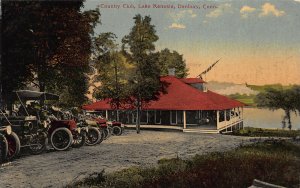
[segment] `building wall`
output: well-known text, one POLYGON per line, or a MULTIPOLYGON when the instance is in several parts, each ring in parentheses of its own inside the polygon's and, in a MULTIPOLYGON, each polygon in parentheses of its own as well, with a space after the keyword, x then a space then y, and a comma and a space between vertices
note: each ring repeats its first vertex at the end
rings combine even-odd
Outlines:
MULTIPOLYGON (((183 126, 183 110, 147 110, 141 112, 141 124, 156 125, 174 125, 183 126)), ((195 111, 186 111, 186 120, 187 125, 204 125, 209 123, 211 124, 212 122, 215 126, 216 124, 216 111, 206 111, 199 110, 195 111)), ((134 111, 128 111, 130 110, 124 111, 120 110, 119 113, 119 121, 125 124, 132 124, 136 123, 136 112, 134 111)), ((110 110, 108 110, 108 119, 111 120, 117 120, 116 113, 116 111, 110 110)), ((103 112, 101 112, 101 114, 106 114, 103 112)))

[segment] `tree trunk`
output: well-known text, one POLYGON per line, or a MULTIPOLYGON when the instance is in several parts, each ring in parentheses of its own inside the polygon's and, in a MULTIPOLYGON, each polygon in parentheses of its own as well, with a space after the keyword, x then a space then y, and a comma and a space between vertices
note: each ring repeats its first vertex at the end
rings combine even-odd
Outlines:
POLYGON ((288 122, 288 127, 290 131, 292 127, 291 121, 290 110, 286 110, 286 114, 288 122))
POLYGON ((285 113, 285 115, 283 119, 282 124, 283 129, 286 128, 286 120, 288 124, 288 129, 291 130, 292 126, 291 119, 290 110, 286 109, 284 109, 285 113))
MULTIPOLYGON (((45 92, 45 84, 41 81, 39 81, 39 86, 40 92, 45 92)), ((40 103, 41 106, 44 106, 45 100, 44 98, 41 98, 40 103)))
POLYGON ((140 132, 140 113, 141 115, 140 111, 141 107, 140 97, 138 97, 137 106, 137 112, 136 125, 136 129, 138 135, 140 132))

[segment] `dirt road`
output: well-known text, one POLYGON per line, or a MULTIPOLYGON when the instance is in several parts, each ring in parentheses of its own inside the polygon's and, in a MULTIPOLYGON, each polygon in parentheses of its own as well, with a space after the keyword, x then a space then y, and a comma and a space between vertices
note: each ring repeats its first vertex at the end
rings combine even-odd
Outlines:
POLYGON ((69 151, 57 152, 50 152, 35 156, 31 155, 22 157, 13 161, 10 165, 0 167, 0 187, 62 187, 72 182, 83 178, 94 172, 99 172, 103 169, 107 172, 111 172, 135 165, 148 166, 156 164, 159 159, 164 158, 173 158, 178 156, 182 158, 188 158, 197 154, 202 154, 208 152, 230 150, 244 143, 245 144, 250 142, 250 138, 220 135, 198 134, 189 133, 171 132, 143 131, 138 135, 133 131, 127 131, 124 135, 111 137, 99 145, 90 147, 86 146, 78 149, 70 149, 69 151))

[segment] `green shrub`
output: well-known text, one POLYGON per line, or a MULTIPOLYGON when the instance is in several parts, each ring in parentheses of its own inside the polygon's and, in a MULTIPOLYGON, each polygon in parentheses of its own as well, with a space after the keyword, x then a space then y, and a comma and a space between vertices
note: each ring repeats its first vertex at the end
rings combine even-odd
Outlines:
POLYGON ((259 137, 290 137, 294 138, 298 136, 300 136, 300 130, 292 130, 274 129, 267 129, 248 127, 244 127, 246 128, 240 130, 236 130, 231 134, 233 135, 242 136, 259 137))
POLYGON ((90 186, 94 185, 98 187, 145 187, 149 188, 153 187, 210 187, 249 187, 252 183, 253 179, 257 179, 279 185, 289 187, 298 187, 300 183, 300 147, 288 142, 282 141, 280 142, 271 142, 257 143, 252 145, 242 146, 232 151, 222 153, 218 152, 201 155, 195 155, 191 160, 183 160, 178 158, 170 159, 162 159, 158 161, 158 166, 150 168, 133 167, 106 175, 102 173, 94 177, 94 182, 90 177, 80 182, 77 186, 90 186))

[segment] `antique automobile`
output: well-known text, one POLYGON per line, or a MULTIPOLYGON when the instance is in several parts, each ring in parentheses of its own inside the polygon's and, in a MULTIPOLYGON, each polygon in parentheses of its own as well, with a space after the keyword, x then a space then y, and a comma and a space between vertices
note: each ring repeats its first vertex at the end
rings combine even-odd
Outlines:
POLYGON ((13 130, 17 133, 20 138, 21 142, 21 147, 29 148, 30 152, 34 154, 38 154, 42 152, 46 149, 46 145, 47 145, 49 141, 51 145, 54 149, 59 151, 68 149, 74 142, 82 139, 81 129, 77 127, 75 121, 69 120, 59 120, 47 110, 47 106, 40 104, 53 100, 58 100, 60 96, 53 94, 44 92, 40 92, 27 90, 20 90, 15 92, 21 106, 19 107, 18 111, 15 111, 15 116, 10 119, 12 123, 13 130), (30 104, 26 103, 30 102, 30 104))
POLYGON ((77 121, 79 126, 87 127, 87 130, 85 144, 89 146, 92 146, 102 142, 103 138, 100 132, 97 127, 98 126, 93 126, 96 125, 96 122, 91 122, 85 117, 81 115, 79 115, 75 118, 77 121))
POLYGON ((49 125, 45 123, 41 113, 41 108, 38 103, 39 101, 44 100, 44 101, 49 100, 55 100, 58 96, 53 94, 42 92, 33 91, 27 90, 14 91, 16 100, 14 107, 18 105, 13 111, 12 116, 7 117, 11 123, 13 131, 17 134, 20 139, 21 149, 28 151, 32 154, 39 154, 46 150, 48 139, 48 134, 47 130, 49 125))
POLYGON ((0 157, 1 157, 0 161, 1 163, 6 160, 10 160, 14 158, 19 154, 20 148, 20 141, 18 136, 12 130, 11 124, 6 115, 1 109, 0 111, 1 114, 0 119, 0 157))
MULTIPOLYGON (((77 148, 83 146, 86 142, 88 134, 89 128, 83 123, 76 118, 71 111, 67 110, 64 111, 58 108, 56 108, 52 107, 52 113, 58 114, 57 115, 58 118, 54 119, 52 119, 51 124, 52 128, 58 127, 61 128, 58 126, 63 125, 69 127, 69 130, 71 130, 72 140, 73 138, 72 144, 71 142, 72 147, 77 148)), ((49 131, 52 132, 51 128, 49 131)), ((64 131, 67 132, 69 131, 64 131)))
POLYGON ((87 115, 86 116, 93 120, 97 122, 97 125, 101 131, 105 140, 106 139, 110 136, 108 135, 114 135, 118 136, 122 134, 123 132, 124 126, 122 123, 115 121, 109 121, 100 115, 94 114, 96 113, 89 112, 85 114, 87 115))

